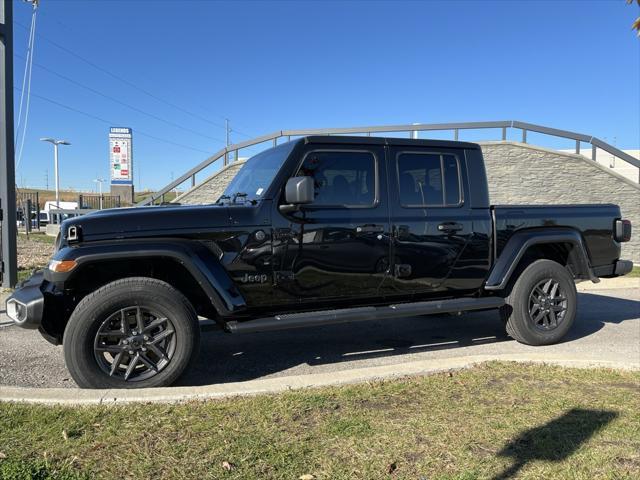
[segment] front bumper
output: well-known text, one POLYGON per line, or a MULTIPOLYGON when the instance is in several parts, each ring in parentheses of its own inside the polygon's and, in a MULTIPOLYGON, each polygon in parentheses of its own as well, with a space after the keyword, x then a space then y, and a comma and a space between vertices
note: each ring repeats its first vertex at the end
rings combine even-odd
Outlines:
POLYGON ((42 322, 44 307, 44 297, 41 290, 41 286, 44 279, 42 269, 35 272, 30 278, 24 281, 6 301, 6 310, 7 314, 18 326, 29 329, 35 329, 39 327, 42 322))

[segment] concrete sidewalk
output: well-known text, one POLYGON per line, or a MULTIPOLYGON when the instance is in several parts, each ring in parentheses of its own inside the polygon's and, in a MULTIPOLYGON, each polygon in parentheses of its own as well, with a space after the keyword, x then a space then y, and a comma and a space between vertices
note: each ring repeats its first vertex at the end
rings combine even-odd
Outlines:
POLYGON ((581 282, 577 284, 577 290, 580 292, 585 292, 597 290, 626 289, 640 289, 640 277, 634 277, 624 276, 610 279, 601 279, 600 283, 595 283, 588 281, 581 282))

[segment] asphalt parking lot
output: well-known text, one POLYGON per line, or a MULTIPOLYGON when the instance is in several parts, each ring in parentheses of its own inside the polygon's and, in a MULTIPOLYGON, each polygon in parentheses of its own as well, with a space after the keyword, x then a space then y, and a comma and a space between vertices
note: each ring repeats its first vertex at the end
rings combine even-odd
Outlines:
MULTIPOLYGON (((563 343, 546 347, 530 347, 519 344, 507 337, 496 312, 469 313, 461 316, 411 317, 388 321, 373 321, 267 333, 232 335, 217 331, 203 332, 201 352, 196 366, 181 380, 181 385, 204 385, 312 373, 324 373, 380 365, 398 365, 419 360, 460 357, 473 355, 534 354, 548 353, 556 357, 602 362, 626 363, 640 368, 640 290, 636 288, 592 290, 579 294, 579 311, 576 323, 563 343)), ((76 387, 65 369, 61 347, 50 346, 36 331, 20 329, 9 324, 6 316, 0 313, 0 385, 32 387, 76 387)))

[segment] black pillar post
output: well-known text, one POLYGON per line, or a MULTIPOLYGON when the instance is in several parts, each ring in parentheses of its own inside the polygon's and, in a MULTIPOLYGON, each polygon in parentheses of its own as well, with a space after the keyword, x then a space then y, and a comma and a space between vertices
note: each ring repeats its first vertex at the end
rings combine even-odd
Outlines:
POLYGON ((1 0, 0 5, 0 209, 1 233, 2 287, 13 287, 17 282, 17 256, 16 243, 17 239, 15 182, 13 96, 13 57, 12 0, 1 0))

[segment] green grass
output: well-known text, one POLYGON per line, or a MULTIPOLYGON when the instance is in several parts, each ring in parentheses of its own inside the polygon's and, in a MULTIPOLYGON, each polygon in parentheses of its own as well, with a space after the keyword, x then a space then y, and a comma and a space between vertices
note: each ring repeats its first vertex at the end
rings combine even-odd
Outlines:
POLYGON ((634 266, 632 271, 626 276, 631 277, 635 278, 640 277, 640 266, 634 266))
POLYGON ((18 284, 19 283, 25 280, 30 277, 33 271, 34 270, 28 269, 19 269, 17 273, 18 284))
POLYGON ((55 237, 40 233, 32 233, 28 235, 24 233, 19 233, 19 238, 26 241, 26 240, 31 241, 49 244, 53 245, 55 242, 55 237))
POLYGON ((170 405, 138 404, 125 406, 57 407, 5 403, 0 405, 0 450, 6 457, 0 461, 0 478, 130 478, 295 479, 310 473, 317 479, 453 479, 514 478, 627 479, 640 478, 640 373, 599 370, 584 370, 506 363, 491 363, 473 369, 447 374, 244 398, 170 405))

